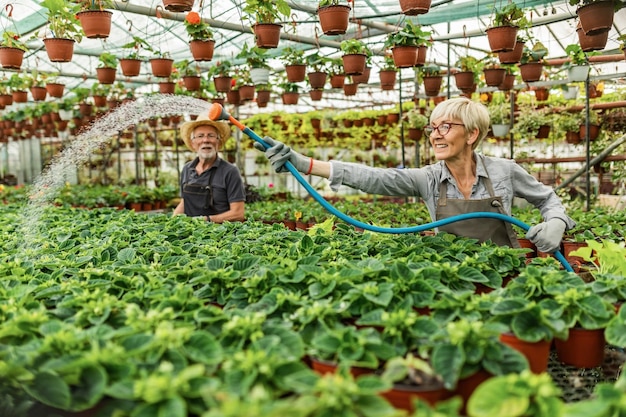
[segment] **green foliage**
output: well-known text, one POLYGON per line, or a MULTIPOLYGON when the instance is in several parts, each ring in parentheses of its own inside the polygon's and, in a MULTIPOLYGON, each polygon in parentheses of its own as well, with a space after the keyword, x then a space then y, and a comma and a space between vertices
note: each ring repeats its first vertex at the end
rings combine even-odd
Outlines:
POLYGON ((385 47, 402 46, 429 46, 432 44, 431 39, 431 32, 422 30, 421 26, 413 23, 411 20, 407 20, 405 26, 398 31, 389 34, 385 42, 385 47))
POLYGON ((125 58, 130 59, 143 59, 141 54, 142 50, 149 51, 147 52, 152 52, 152 48, 150 44, 149 44, 142 38, 138 36, 133 36, 131 41, 123 45, 122 48, 124 49, 131 50, 125 56, 125 58))
POLYGON ((280 17, 289 18, 292 10, 286 0, 246 0, 245 5, 243 8, 243 12, 247 14, 246 18, 257 23, 273 23, 282 19, 280 17))
POLYGON ((582 48, 579 44, 571 44, 565 47, 565 51, 570 60, 571 65, 584 65, 588 64, 588 59, 585 53, 582 48))
POLYGON ((23 51, 28 51, 28 47, 20 40, 20 36, 16 33, 11 31, 4 31, 2 35, 2 42, 0 46, 19 49, 23 51))
POLYGON ((266 62, 267 56, 267 49, 257 47, 256 45, 251 47, 245 42, 244 45, 236 56, 235 58, 244 59, 250 68, 269 68, 269 66, 266 62))
POLYGON ((80 6, 78 4, 62 0, 43 0, 40 4, 48 10, 47 12, 49 27, 54 37, 58 38, 71 39, 77 42, 81 41, 84 34, 83 30, 75 16, 78 11, 80 6))
POLYGON ((507 3, 501 8, 493 7, 494 13, 494 17, 492 21, 493 26, 516 26, 520 28, 525 28, 529 26, 529 23, 525 16, 524 10, 517 5, 516 3, 511 1, 507 3))
POLYGON ((295 48, 297 47, 288 46, 283 49, 280 57, 282 62, 286 65, 301 65, 305 64, 304 51, 303 49, 295 48))
POLYGON ((346 39, 340 42, 340 50, 345 54, 363 54, 369 56, 371 55, 371 51, 364 41, 357 39, 354 38, 350 39, 346 39))
POLYGON ((104 52, 100 54, 99 59, 99 63, 100 61, 99 67, 110 68, 116 68, 118 64, 118 58, 113 54, 109 52, 104 52))

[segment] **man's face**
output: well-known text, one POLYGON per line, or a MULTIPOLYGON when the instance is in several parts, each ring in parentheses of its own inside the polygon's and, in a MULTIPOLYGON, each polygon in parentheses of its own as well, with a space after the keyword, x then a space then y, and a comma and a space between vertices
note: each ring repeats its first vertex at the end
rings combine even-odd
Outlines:
POLYGON ((201 125, 194 129, 192 136, 192 142, 195 150, 200 159, 209 160, 215 159, 219 150, 220 141, 218 138, 218 132, 213 126, 201 125))

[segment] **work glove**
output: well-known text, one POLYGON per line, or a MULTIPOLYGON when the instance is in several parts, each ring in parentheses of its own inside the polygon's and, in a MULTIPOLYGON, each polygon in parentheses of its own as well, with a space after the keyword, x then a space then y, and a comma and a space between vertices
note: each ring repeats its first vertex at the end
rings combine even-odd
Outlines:
POLYGON ((283 143, 266 136, 263 139, 270 147, 266 150, 263 145, 257 142, 254 143, 254 147, 259 150, 264 152, 269 160, 276 173, 289 171, 284 165, 289 160, 299 172, 308 172, 311 161, 309 157, 306 157, 294 151, 283 143))
POLYGON ((559 249, 563 234, 566 228, 566 224, 562 219, 555 218, 531 227, 526 234, 526 238, 530 240, 536 246, 539 251, 546 253, 552 253, 559 249))

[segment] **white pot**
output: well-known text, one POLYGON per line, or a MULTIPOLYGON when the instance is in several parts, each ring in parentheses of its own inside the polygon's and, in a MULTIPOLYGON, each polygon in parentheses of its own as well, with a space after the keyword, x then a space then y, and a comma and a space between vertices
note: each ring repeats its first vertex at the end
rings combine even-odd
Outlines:
POLYGON ((60 116, 61 120, 68 121, 72 119, 73 115, 73 114, 72 110, 66 110, 60 109, 59 112, 59 118, 60 116))
POLYGON ((508 124, 493 124, 492 127, 493 136, 502 138, 506 137, 509 133, 510 129, 510 125, 508 124))
POLYGON ((572 100, 578 98, 579 88, 578 86, 569 86, 568 89, 563 92, 563 95, 564 99, 568 100, 572 100))
POLYGON ((254 68, 250 69, 250 76, 252 81, 254 85, 269 84, 269 75, 270 73, 269 69, 265 68, 254 68))
POLYGON ((589 72, 589 65, 576 65, 568 68, 568 80, 571 82, 581 82, 586 80, 589 72))

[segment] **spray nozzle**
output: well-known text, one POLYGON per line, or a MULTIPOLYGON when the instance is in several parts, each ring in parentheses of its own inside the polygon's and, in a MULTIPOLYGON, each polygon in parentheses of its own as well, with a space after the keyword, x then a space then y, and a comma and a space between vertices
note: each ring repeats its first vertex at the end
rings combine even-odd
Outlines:
POLYGON ((213 103, 209 110, 208 115, 209 119, 214 121, 221 120, 229 120, 230 116, 226 111, 221 104, 217 103, 213 103))

